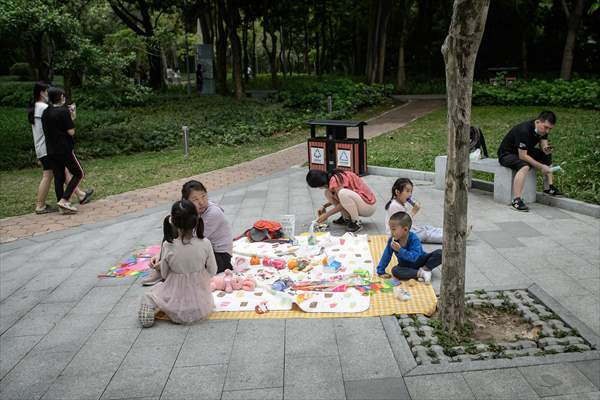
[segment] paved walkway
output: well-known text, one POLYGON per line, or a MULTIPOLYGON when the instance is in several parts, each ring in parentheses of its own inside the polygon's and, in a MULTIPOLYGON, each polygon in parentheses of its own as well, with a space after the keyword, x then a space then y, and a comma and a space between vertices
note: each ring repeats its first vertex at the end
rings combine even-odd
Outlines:
MULTIPOLYGON (((141 330, 136 315, 143 289, 135 279, 97 279, 97 275, 138 247, 158 243, 161 237, 161 220, 169 203, 90 225, 0 245, 0 399, 344 399, 543 399, 600 399, 600 359, 542 365, 524 365, 499 369, 412 376, 402 369, 396 350, 401 338, 389 335, 387 318, 356 318, 352 319, 207 321, 186 327, 159 321, 153 329, 141 330)), ((466 284, 469 288, 537 284, 596 333, 600 335, 600 251, 600 220, 534 203, 530 214, 516 213, 508 207, 494 203, 489 193, 474 191, 469 195, 469 217, 474 229, 467 248, 466 284)), ((322 190, 309 189, 304 181, 305 168, 290 169, 211 192, 211 199, 222 205, 235 233, 240 231, 258 218, 272 218, 285 213, 296 214, 297 231, 306 229, 318 205, 323 203, 322 190)), ((425 182, 416 182, 415 196, 424 204, 420 223, 442 224, 443 193, 425 182)), ((384 205, 394 178, 366 176, 380 206, 374 216, 365 220, 366 234, 383 233, 384 205)), ((433 287, 439 287, 441 270, 435 270, 433 287)))
MULTIPOLYGON (((12 241, 106 220, 119 216, 176 200, 180 195, 180 189, 183 183, 190 179, 197 179, 204 183, 208 190, 212 191, 254 178, 268 175, 305 162, 307 156, 305 143, 240 164, 186 178, 112 196, 81 206, 79 214, 67 216, 56 214, 39 215, 33 214, 7 218, 0 220, 0 244, 12 241)), ((400 106, 370 120, 364 134, 369 138, 399 128, 442 105, 444 101, 436 100, 418 100, 400 106)))

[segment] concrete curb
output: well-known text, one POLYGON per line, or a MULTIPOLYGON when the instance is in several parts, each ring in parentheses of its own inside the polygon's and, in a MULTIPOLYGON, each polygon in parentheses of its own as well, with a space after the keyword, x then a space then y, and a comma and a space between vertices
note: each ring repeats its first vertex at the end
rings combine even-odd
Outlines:
MULTIPOLYGON (((547 195, 542 192, 536 192, 536 201, 541 204, 558 208, 597 218, 600 218, 600 205, 587 203, 577 200, 560 197, 554 197, 547 195)), ((433 182, 435 177, 435 172, 376 166, 368 166, 368 174, 392 177, 403 177, 416 180, 429 181, 433 182)), ((472 179, 472 188, 493 192, 493 183, 477 179, 472 179)))
POLYGON ((398 320, 395 316, 382 316, 381 319, 384 330, 386 334, 395 359, 402 375, 403 376, 418 366, 408 344, 403 335, 399 325, 398 320))

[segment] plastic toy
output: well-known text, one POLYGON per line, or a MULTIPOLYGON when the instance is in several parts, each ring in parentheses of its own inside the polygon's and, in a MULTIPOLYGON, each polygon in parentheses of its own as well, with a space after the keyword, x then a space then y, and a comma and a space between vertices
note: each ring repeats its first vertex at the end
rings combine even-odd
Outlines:
POLYGON ((281 259, 272 259, 268 257, 264 257, 262 261, 262 265, 266 266, 270 266, 275 268, 277 269, 281 269, 285 268, 286 264, 285 260, 281 259))
POLYGON ((259 265, 261 264, 259 256, 253 255, 250 260, 250 265, 259 265))

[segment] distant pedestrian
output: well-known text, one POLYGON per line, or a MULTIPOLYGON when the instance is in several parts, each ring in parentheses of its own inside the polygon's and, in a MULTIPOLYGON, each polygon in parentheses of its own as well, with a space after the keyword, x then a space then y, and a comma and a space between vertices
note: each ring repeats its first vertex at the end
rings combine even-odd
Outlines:
MULTIPOLYGON (((70 197, 76 190, 84 176, 83 170, 74 153, 74 143, 75 127, 73 122, 76 117, 75 105, 65 106, 66 101, 64 91, 59 88, 53 87, 48 90, 49 105, 42 114, 42 126, 48 155, 52 162, 58 210, 64 214, 71 214, 77 212, 77 208, 70 203, 70 197), (66 182, 65 168, 71 173, 72 177, 66 182)), ((84 193, 84 197, 80 199, 80 204, 84 204, 89 201, 94 191, 90 189, 84 193)))
POLYGON ((197 64, 196 73, 196 81, 197 89, 199 93, 202 93, 203 87, 203 69, 202 64, 197 64))

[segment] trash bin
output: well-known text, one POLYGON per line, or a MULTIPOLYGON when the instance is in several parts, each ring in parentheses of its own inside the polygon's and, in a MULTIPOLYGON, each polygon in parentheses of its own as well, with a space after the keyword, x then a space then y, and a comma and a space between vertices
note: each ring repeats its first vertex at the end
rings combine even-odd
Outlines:
POLYGON ((331 171, 336 168, 344 170, 350 170, 360 176, 367 174, 367 163, 366 159, 367 151, 363 128, 367 123, 363 121, 331 120, 311 120, 306 122, 310 126, 311 132, 311 138, 307 140, 309 168, 326 171, 331 171), (347 138, 347 128, 358 128, 358 138, 347 138), (325 126, 325 136, 317 137, 317 126, 325 126))

